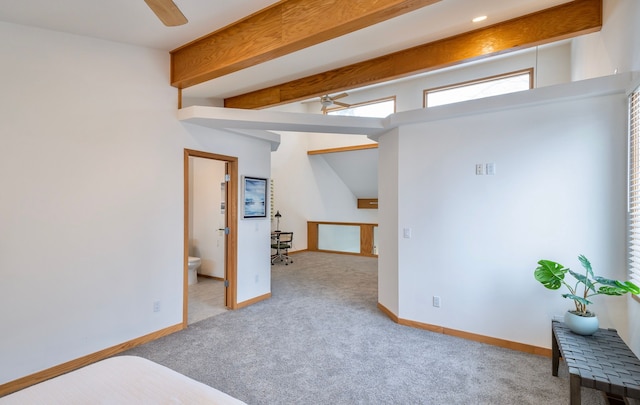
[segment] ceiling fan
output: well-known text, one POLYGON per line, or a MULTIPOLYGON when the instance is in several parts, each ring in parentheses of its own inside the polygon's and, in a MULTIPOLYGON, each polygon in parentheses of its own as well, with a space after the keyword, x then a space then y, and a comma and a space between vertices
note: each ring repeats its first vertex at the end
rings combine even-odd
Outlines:
POLYGON ((334 96, 325 95, 320 97, 321 109, 322 113, 326 113, 327 109, 332 106, 338 106, 347 108, 352 106, 349 104, 337 101, 335 100, 349 96, 347 93, 342 93, 334 96))
POLYGON ((167 26, 177 26, 185 24, 189 21, 188 20, 172 0, 144 0, 151 9, 162 22, 167 26))

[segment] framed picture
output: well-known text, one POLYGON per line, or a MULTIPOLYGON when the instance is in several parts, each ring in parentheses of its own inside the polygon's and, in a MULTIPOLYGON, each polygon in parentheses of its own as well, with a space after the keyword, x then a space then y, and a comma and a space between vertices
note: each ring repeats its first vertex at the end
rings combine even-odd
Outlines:
POLYGON ((263 178, 247 176, 243 176, 242 185, 243 197, 243 218, 247 219, 252 218, 267 218, 267 179, 263 178))

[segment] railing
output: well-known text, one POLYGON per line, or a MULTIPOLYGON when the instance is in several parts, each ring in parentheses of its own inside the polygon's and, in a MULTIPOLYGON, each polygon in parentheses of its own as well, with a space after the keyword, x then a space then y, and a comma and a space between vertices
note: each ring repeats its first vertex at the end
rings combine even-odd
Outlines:
POLYGON ((359 223, 331 222, 322 222, 308 221, 307 244, 307 250, 312 251, 319 251, 377 257, 377 224, 359 223))

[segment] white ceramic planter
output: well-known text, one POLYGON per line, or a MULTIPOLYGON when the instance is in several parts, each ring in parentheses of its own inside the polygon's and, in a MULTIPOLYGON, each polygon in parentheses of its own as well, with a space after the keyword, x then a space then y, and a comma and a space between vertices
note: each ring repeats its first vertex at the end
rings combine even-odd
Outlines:
POLYGON ((591 335, 597 331, 599 327, 599 324, 597 316, 587 317, 580 316, 573 313, 567 310, 564 317, 564 321, 571 331, 577 334, 586 336, 591 335))

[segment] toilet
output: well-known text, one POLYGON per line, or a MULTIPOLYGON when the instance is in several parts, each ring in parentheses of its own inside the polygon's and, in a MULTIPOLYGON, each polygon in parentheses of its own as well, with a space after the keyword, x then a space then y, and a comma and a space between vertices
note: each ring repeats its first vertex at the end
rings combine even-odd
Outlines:
POLYGON ((201 260, 199 257, 195 257, 189 256, 188 259, 188 285, 196 284, 198 282, 197 277, 197 271, 201 264, 201 260))

